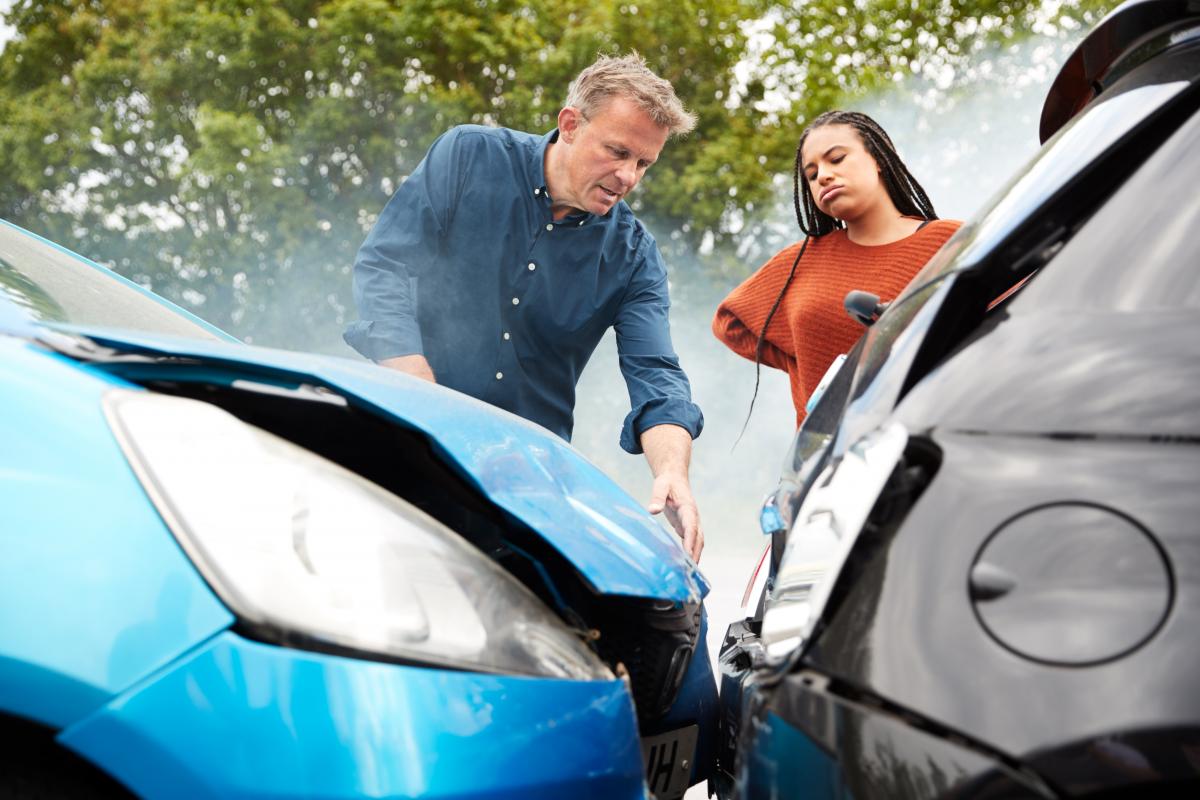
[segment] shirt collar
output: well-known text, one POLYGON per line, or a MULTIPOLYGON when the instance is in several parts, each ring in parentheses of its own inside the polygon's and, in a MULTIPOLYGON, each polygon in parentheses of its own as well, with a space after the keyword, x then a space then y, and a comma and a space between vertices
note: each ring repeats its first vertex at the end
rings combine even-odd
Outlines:
MULTIPOLYGON (((545 155, 549 145, 558 140, 559 130, 555 128, 543 135, 533 149, 530 159, 532 191, 534 195, 549 205, 551 201, 545 175, 545 155)), ((597 217, 589 212, 580 211, 566 216, 563 221, 568 221, 577 225, 582 225, 597 217)))
POLYGON ((555 128, 544 134, 531 150, 530 155, 530 167, 531 189, 536 195, 548 197, 548 189, 545 176, 545 156, 548 146, 557 140, 559 131, 555 128))

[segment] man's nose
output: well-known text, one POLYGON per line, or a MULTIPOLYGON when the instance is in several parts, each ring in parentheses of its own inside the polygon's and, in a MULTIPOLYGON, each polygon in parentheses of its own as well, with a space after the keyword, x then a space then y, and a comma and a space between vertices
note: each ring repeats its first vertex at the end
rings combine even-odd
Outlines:
POLYGON ((632 162, 625 162, 619 166, 616 172, 616 176, 622 184, 622 189, 626 191, 630 190, 637 183, 638 177, 636 165, 632 162))

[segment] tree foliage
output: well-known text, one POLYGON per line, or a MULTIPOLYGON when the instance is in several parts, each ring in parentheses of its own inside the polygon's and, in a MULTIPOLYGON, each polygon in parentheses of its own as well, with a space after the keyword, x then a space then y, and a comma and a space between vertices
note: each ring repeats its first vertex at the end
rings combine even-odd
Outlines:
MULTIPOLYGON (((774 198, 773 175, 790 171, 791 151, 803 120, 910 71, 949 68, 984 41, 1017 36, 1045 22, 1039 4, 1017 0, 940 1, 935 6, 899 0, 799 0, 785 7, 758 0, 332 0, 22 0, 18 0, 6 18, 17 34, 0 55, 0 215, 107 263, 241 335, 285 346, 324 349, 348 314, 349 272, 355 250, 395 186, 413 169, 434 137, 455 123, 474 122, 541 131, 551 128, 570 79, 599 53, 638 49, 701 118, 696 133, 669 146, 634 199, 670 254, 701 252, 713 262, 728 258, 739 236, 753 235, 754 213, 774 198)), ((1075 17, 1089 20, 1103 3, 1069 6, 1075 17)))

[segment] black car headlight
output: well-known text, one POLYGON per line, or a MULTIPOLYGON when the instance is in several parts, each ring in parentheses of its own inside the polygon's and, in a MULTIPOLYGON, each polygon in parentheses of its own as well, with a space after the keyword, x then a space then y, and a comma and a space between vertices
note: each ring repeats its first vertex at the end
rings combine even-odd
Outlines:
POLYGON ((766 601, 761 631, 761 639, 768 661, 782 661, 807 642, 826 605, 831 591, 854 544, 881 492, 904 452, 909 437, 903 426, 893 423, 861 438, 819 475, 801 504, 788 538, 771 593, 766 601))
POLYGON ((450 529, 393 494, 315 454, 243 422, 215 406, 198 401, 137 391, 112 391, 104 397, 106 416, 135 473, 176 538, 222 601, 246 624, 295 633, 315 642, 398 659, 471 670, 609 681, 614 675, 582 641, 529 590, 450 529))

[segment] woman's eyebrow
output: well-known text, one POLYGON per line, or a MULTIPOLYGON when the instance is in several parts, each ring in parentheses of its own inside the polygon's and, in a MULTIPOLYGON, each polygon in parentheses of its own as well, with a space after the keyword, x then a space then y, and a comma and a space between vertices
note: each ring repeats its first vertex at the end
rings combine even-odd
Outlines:
MULTIPOLYGON (((823 158, 826 157, 835 150, 839 148, 843 148, 845 146, 840 144, 835 144, 824 152, 821 157, 823 158)), ((806 170, 814 166, 814 162, 811 161, 803 165, 802 169, 806 170)))

